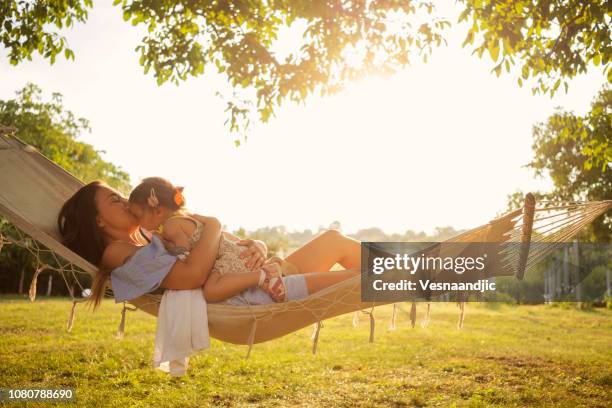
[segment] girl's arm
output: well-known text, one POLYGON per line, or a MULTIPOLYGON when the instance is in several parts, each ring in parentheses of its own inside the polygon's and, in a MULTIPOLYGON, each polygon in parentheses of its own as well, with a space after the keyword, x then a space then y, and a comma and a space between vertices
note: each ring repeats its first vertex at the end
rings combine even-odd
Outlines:
POLYGON ((202 286, 208 277, 218 254, 221 234, 221 224, 215 217, 206 217, 193 214, 191 216, 199 220, 204 223, 202 234, 203 238, 198 241, 190 252, 185 261, 177 261, 170 271, 162 281, 160 286, 167 289, 194 289, 202 286))
POLYGON ((163 225, 163 231, 161 235, 162 241, 169 244, 171 246, 178 246, 187 247, 189 244, 189 238, 193 233, 195 229, 194 223, 190 220, 182 218, 173 218, 165 221, 163 225))
POLYGON ((260 271, 255 271, 251 272, 220 274, 216 272, 211 274, 204 285, 203 292, 206 301, 211 302, 220 302, 238 294, 249 288, 257 286, 260 276, 260 271))

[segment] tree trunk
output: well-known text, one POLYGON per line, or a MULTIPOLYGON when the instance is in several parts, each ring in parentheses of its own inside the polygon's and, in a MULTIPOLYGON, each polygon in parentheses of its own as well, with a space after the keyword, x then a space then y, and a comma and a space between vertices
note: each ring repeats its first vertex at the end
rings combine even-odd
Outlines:
POLYGON ((572 249, 574 262, 574 266, 576 278, 576 285, 575 289, 576 293, 577 307, 580 308, 582 307, 582 278, 580 268, 580 264, 578 242, 579 241, 575 240, 572 249))
POLYGON ((52 287, 53 275, 51 274, 49 274, 47 289, 47 291, 46 295, 49 296, 51 295, 52 287))
POLYGON ((18 294, 23 294, 23 289, 25 274, 25 268, 22 268, 21 270, 19 284, 18 290, 18 294))

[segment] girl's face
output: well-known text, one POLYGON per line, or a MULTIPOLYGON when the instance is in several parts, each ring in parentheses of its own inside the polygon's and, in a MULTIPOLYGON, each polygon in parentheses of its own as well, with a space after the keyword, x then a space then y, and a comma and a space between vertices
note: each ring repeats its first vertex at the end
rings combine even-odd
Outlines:
POLYGON ((139 225, 143 228, 149 231, 154 231, 165 220, 166 216, 166 211, 163 207, 152 208, 146 205, 134 203, 129 203, 129 209, 130 211, 138 221, 139 225))

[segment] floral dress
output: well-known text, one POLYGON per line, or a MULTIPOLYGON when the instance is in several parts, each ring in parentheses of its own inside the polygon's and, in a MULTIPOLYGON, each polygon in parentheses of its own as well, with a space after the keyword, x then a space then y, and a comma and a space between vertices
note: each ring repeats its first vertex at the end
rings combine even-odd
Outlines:
MULTIPOLYGON (((216 272, 220 274, 253 272, 245 264, 244 259, 241 259, 239 255, 245 250, 244 246, 239 245, 222 232, 220 239, 219 250, 211 271, 211 273, 216 272)), ((294 265, 278 257, 271 257, 266 260, 264 264, 279 269, 285 283, 292 285, 292 289, 295 288, 296 295, 289 297, 304 298, 305 284, 300 274, 290 278, 288 275, 295 275, 298 271, 294 265)), ((196 227, 194 231, 188 240, 189 247, 166 245, 167 251, 178 258, 184 260, 202 236, 203 226, 202 222, 194 218, 184 215, 177 215, 169 218, 186 218, 191 220, 195 223, 196 227)), ((236 304, 251 304, 270 303, 268 300, 269 296, 265 291, 257 287, 253 287, 246 290, 240 294, 226 300, 221 303, 236 304)), ((156 231, 161 234, 163 231, 163 226, 156 231)))

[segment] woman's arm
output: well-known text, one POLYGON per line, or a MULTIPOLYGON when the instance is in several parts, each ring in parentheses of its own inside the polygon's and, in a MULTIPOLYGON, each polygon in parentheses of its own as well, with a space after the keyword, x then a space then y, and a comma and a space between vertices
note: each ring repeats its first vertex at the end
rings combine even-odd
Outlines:
POLYGON ((190 215, 204 223, 202 234, 203 238, 198 241, 190 252, 185 261, 177 261, 170 271, 162 281, 160 286, 167 289, 194 289, 202 286, 205 282, 213 266, 218 254, 221 234, 221 224, 215 217, 206 217, 194 214, 190 215))

